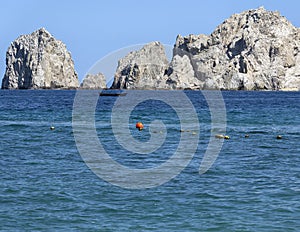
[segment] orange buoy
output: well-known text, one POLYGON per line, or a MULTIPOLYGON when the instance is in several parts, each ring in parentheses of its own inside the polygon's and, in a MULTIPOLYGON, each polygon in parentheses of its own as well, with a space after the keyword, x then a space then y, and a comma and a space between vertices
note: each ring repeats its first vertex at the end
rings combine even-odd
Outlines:
POLYGON ((145 127, 144 126, 141 122, 137 122, 136 124, 136 128, 140 130, 141 130, 145 127))

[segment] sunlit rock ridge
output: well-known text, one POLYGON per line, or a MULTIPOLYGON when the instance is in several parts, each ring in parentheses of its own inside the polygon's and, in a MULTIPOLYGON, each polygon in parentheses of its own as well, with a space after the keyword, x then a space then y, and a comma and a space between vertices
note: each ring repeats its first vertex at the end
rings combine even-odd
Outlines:
POLYGON ((168 67, 168 60, 165 53, 164 48, 162 44, 158 42, 151 42, 139 50, 131 52, 126 56, 120 60, 119 60, 112 87, 114 88, 129 89, 151 89, 156 88, 160 86, 159 84, 164 81, 164 74, 168 67))
POLYGON ((184 36, 178 35, 173 50, 173 57, 170 63, 166 63, 167 58, 160 43, 153 42, 123 58, 119 63, 112 88, 137 89, 210 89, 233 90, 300 90, 300 39, 299 28, 294 27, 289 21, 278 12, 268 11, 261 7, 257 9, 245 11, 239 14, 234 14, 217 27, 211 35, 192 35, 184 36))
POLYGON ((80 85, 80 88, 83 89, 103 89, 107 88, 106 81, 106 79, 104 75, 105 74, 99 73, 95 74, 87 74, 80 85))
POLYGON ((69 52, 68 52, 64 43, 54 38, 48 31, 42 28, 30 34, 21 36, 11 43, 6 54, 6 69, 4 77, 2 81, 2 89, 47 89, 49 88, 54 89, 61 88, 66 89, 77 88, 79 85, 77 74, 74 69, 74 63, 69 52))

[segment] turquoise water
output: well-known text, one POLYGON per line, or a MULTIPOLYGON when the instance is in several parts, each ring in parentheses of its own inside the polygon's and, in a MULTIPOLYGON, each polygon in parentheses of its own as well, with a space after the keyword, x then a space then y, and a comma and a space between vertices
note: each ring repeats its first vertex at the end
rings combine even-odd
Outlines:
MULTIPOLYGON (((222 92, 225 101, 227 114, 227 130, 230 140, 225 140, 221 151, 215 163, 205 174, 199 175, 199 166, 209 142, 210 128, 210 113, 205 100, 200 92, 185 92, 197 110, 200 123, 200 130, 198 148, 191 162, 180 174, 165 184, 149 189, 125 189, 111 184, 101 179, 88 168, 77 150, 72 129, 72 110, 75 91, 4 91, 0 92, 0 167, 1 171, 0 194, 0 231, 7 231, 162 231, 299 231, 300 223, 300 92, 222 92), (276 135, 283 135, 281 140, 276 139, 276 135), (50 126, 54 126, 56 130, 49 130, 50 126)), ((162 102, 150 101, 138 105, 129 119, 129 127, 134 138, 141 141, 146 141, 150 138, 148 124, 159 117, 167 126, 167 137, 163 147, 148 155, 140 155, 129 152, 118 145, 111 129, 110 120, 111 114, 110 110, 116 101, 116 97, 101 97, 98 102, 95 118, 97 133, 103 146, 113 159, 128 167, 141 168, 153 167, 166 161, 176 149, 179 139, 180 122, 174 110, 162 102), (135 129, 135 121, 141 119, 145 122, 145 130, 140 132, 135 129)))

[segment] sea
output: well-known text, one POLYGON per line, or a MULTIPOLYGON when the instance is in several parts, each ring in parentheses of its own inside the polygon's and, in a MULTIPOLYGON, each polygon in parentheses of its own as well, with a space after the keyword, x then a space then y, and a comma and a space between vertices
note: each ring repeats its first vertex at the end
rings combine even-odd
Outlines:
POLYGON ((92 91, 92 101, 85 98, 78 99, 78 90, 0 90, 0 231, 286 231, 300 231, 300 92, 256 91, 224 91, 216 93, 208 91, 175 91, 170 94, 166 92, 161 95, 159 91, 137 96, 131 101, 125 101, 130 96, 99 96, 98 91, 92 91), (203 172, 199 171, 205 156, 210 156, 203 172), (136 128, 136 122, 143 122, 143 131, 136 128), (216 134, 228 136, 228 139, 216 138, 216 134))

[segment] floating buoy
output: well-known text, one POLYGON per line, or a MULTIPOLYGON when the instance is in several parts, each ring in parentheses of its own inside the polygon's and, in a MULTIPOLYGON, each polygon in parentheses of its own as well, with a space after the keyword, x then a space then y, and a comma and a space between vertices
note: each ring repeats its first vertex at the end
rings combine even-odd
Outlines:
POLYGON ((217 135, 216 133, 215 138, 219 138, 220 139, 224 138, 224 135, 218 134, 217 135))
POLYGON ((281 135, 277 135, 276 139, 277 138, 278 139, 282 139, 282 136, 281 135))
POLYGON ((221 134, 217 134, 216 133, 215 138, 223 139, 224 137, 225 136, 221 134))
POLYGON ((54 130, 56 128, 54 126, 50 126, 50 130, 54 130))
POLYGON ((215 138, 224 139, 229 139, 231 138, 227 135, 217 134, 216 133, 215 138))
POLYGON ((145 127, 144 126, 141 122, 137 122, 136 124, 136 128, 140 130, 141 130, 145 127))

